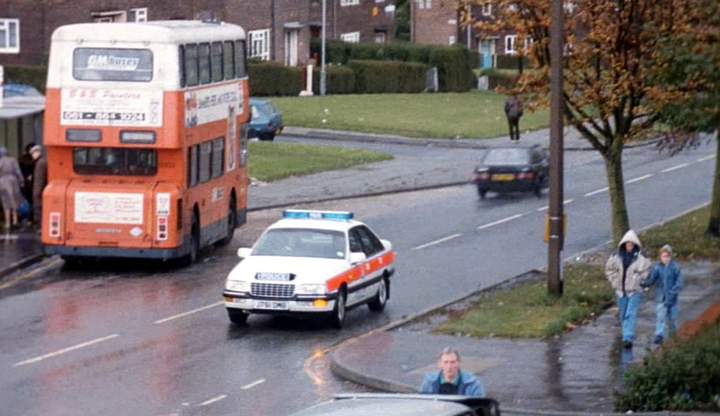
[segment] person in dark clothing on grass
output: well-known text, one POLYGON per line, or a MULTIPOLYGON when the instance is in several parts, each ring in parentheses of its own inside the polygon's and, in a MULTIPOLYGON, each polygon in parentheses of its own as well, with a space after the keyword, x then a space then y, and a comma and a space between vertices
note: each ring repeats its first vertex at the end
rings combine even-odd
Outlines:
POLYGON ((520 140, 519 121, 523 114, 523 104, 519 97, 515 93, 507 98, 504 106, 504 110, 508 121, 510 136, 510 140, 516 142, 520 140))

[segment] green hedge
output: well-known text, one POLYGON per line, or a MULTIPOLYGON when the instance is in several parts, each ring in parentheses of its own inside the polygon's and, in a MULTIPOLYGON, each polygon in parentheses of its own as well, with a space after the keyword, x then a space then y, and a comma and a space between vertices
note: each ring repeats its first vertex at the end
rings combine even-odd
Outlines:
MULTIPOLYGON (((519 67, 519 61, 521 58, 515 55, 496 55, 496 67, 499 69, 510 69, 517 70, 519 67)), ((529 61, 525 56, 522 59, 524 69, 529 69, 529 61)))
POLYGON ((353 60, 348 63, 355 75, 355 92, 360 94, 369 93, 416 93, 424 91, 427 67, 426 65, 417 63, 393 61, 353 60))
POLYGON ((248 71, 250 86, 250 92, 252 96, 297 96, 303 88, 303 70, 298 67, 291 67, 276 63, 268 62, 266 63, 252 63, 248 64, 248 71))
POLYGON ((480 76, 488 76, 488 87, 491 91, 497 88, 497 87, 501 87, 509 89, 514 88, 520 76, 516 73, 509 73, 504 71, 500 71, 491 69, 486 69, 481 71, 480 72, 480 76))
POLYGON ((15 83, 32 85, 41 92, 44 92, 46 86, 47 74, 47 67, 42 66, 4 65, 4 83, 15 83))
MULTIPOLYGON (((474 79, 472 68, 477 66, 479 61, 477 54, 468 50, 463 45, 447 46, 435 46, 396 42, 386 44, 364 43, 349 43, 335 40, 331 40, 326 43, 326 56, 327 62, 338 64, 346 64, 352 60, 375 60, 413 62, 425 64, 438 68, 440 87, 441 91, 463 92, 473 87, 474 79)), ((311 43, 311 54, 320 54, 320 41, 314 38, 311 43)))
POLYGON ((671 410, 688 411, 692 410, 713 411, 720 411, 720 323, 715 323, 695 339, 681 342, 648 357, 642 366, 633 368, 625 375, 625 390, 614 398, 616 410, 650 411, 671 410))
MULTIPOLYGON (((326 92, 329 94, 350 94, 355 92, 355 74, 353 70, 346 66, 328 65, 326 68, 326 92)), ((320 68, 316 67, 313 70, 313 90, 315 94, 319 94, 320 90, 320 68)))

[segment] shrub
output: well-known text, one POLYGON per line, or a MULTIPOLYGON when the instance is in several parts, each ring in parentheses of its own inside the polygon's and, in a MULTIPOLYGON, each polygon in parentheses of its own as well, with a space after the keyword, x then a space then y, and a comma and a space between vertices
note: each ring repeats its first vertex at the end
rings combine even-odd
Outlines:
MULTIPOLYGON (((333 65, 328 65, 326 68, 326 92, 329 94, 349 94, 355 92, 355 74, 352 69, 345 66, 333 65)), ((316 67, 313 70, 313 91, 317 94, 319 94, 320 88, 320 68, 316 67)))
POLYGON ((489 69, 485 69, 480 72, 480 76, 487 76, 488 78, 489 89, 493 90, 498 87, 502 87, 508 89, 514 88, 519 78, 519 74, 509 71, 504 71, 489 69))
POLYGON ((250 91, 252 96, 298 96, 303 86, 303 72, 301 68, 285 66, 278 63, 267 62, 265 63, 255 63, 248 64, 248 72, 250 84, 250 91))
POLYGON ((15 83, 31 85, 35 87, 39 91, 43 93, 46 87, 47 67, 43 66, 8 65, 4 65, 5 76, 5 83, 15 83))
POLYGON ((622 411, 697 410, 720 411, 720 323, 715 323, 696 338, 686 341, 681 341, 671 347, 646 358, 642 366, 633 368, 625 376, 625 391, 615 396, 615 408, 622 411))
POLYGON ((461 46, 453 47, 436 47, 432 49, 429 55, 429 65, 438 68, 438 75, 440 86, 440 90, 444 92, 463 92, 472 88, 474 79, 469 51, 465 48, 461 46))
POLYGON ((355 93, 413 93, 422 92, 425 88, 425 81, 427 66, 423 64, 394 61, 353 60, 348 63, 355 75, 355 93))
MULTIPOLYGON (((510 69, 517 70, 519 67, 519 63, 520 57, 515 55, 496 55, 496 67, 499 69, 510 69)), ((522 57, 524 70, 525 69, 529 68, 529 61, 526 57, 522 57)))

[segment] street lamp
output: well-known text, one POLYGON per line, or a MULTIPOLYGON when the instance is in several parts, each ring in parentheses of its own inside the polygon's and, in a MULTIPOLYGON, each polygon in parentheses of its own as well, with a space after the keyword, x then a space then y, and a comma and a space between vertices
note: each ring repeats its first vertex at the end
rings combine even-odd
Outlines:
POLYGON ((552 0, 551 7, 550 50, 551 60, 551 94, 550 129, 550 200, 548 224, 549 235, 548 248, 548 289, 549 293, 559 296, 563 293, 562 264, 561 256, 564 240, 565 226, 563 207, 563 70, 563 53, 564 19, 563 0, 552 0))
POLYGON ((321 58, 320 81, 320 95, 325 97, 326 93, 326 0, 322 0, 322 16, 321 39, 321 58))

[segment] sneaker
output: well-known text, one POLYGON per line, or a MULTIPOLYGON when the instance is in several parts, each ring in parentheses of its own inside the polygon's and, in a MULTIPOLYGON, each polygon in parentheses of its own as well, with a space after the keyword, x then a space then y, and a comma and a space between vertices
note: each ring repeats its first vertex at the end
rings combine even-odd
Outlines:
POLYGON ((633 345, 632 341, 623 341, 623 347, 626 349, 630 349, 634 346, 633 345))
POLYGON ((661 345, 663 343, 664 339, 662 335, 656 335, 653 342, 657 345, 661 345))

